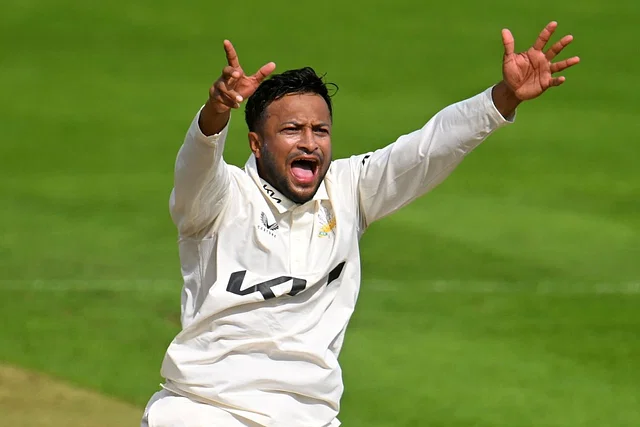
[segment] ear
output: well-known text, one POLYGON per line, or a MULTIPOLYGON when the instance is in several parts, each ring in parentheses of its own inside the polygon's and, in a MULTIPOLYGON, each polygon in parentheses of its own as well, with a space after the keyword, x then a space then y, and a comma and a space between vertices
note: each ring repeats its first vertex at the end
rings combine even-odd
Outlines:
POLYGON ((263 146, 263 142, 259 134, 255 132, 249 132, 248 136, 250 148, 257 160, 261 157, 261 151, 263 146))

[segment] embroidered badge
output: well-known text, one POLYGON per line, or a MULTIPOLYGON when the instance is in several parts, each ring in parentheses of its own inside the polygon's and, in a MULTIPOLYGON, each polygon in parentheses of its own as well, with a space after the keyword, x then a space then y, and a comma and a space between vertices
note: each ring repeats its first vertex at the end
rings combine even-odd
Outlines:
POLYGON ((333 233, 337 225, 335 216, 331 213, 329 209, 325 208, 320 210, 318 216, 319 221, 320 225, 320 230, 318 234, 319 237, 327 237, 331 233, 333 233))

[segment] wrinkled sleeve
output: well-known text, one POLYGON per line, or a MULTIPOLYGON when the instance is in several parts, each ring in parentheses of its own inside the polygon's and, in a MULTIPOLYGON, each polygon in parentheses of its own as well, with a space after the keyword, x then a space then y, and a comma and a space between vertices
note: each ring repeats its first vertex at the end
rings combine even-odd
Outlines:
POLYGON ((366 228, 372 223, 396 211, 434 188, 450 175, 466 156, 496 130, 514 121, 515 117, 504 118, 496 108, 492 101, 492 87, 479 94, 448 106, 436 114, 420 129, 402 136, 388 146, 372 152, 352 157, 353 165, 356 169, 355 176, 361 220, 361 228, 366 228))
POLYGON ((230 174, 229 167, 223 159, 224 146, 228 131, 229 124, 218 134, 206 137, 201 131, 198 123, 200 112, 198 112, 187 132, 183 144, 179 150, 175 164, 174 183, 170 198, 170 211, 171 217, 181 236, 188 236, 197 234, 209 227, 221 213, 228 201, 230 188, 230 174))

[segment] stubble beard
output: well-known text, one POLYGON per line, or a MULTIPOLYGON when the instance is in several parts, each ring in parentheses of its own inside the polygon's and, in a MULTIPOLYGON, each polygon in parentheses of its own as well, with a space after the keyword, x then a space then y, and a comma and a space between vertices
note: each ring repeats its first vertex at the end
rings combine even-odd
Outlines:
POLYGON ((265 146, 262 150, 260 159, 258 159, 258 171, 260 176, 282 194, 290 200, 297 204, 304 204, 314 197, 326 173, 321 173, 317 183, 311 194, 305 197, 301 197, 292 189, 290 181, 286 175, 286 169, 284 173, 278 172, 277 164, 271 152, 265 146))

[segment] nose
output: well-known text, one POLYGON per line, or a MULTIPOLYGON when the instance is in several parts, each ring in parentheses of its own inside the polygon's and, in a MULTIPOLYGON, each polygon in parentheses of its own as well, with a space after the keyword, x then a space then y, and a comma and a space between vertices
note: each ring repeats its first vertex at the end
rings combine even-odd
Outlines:
POLYGON ((319 146, 316 140, 316 136, 311 128, 305 128, 304 133, 303 131, 297 145, 299 149, 307 154, 311 154, 317 150, 319 146))

